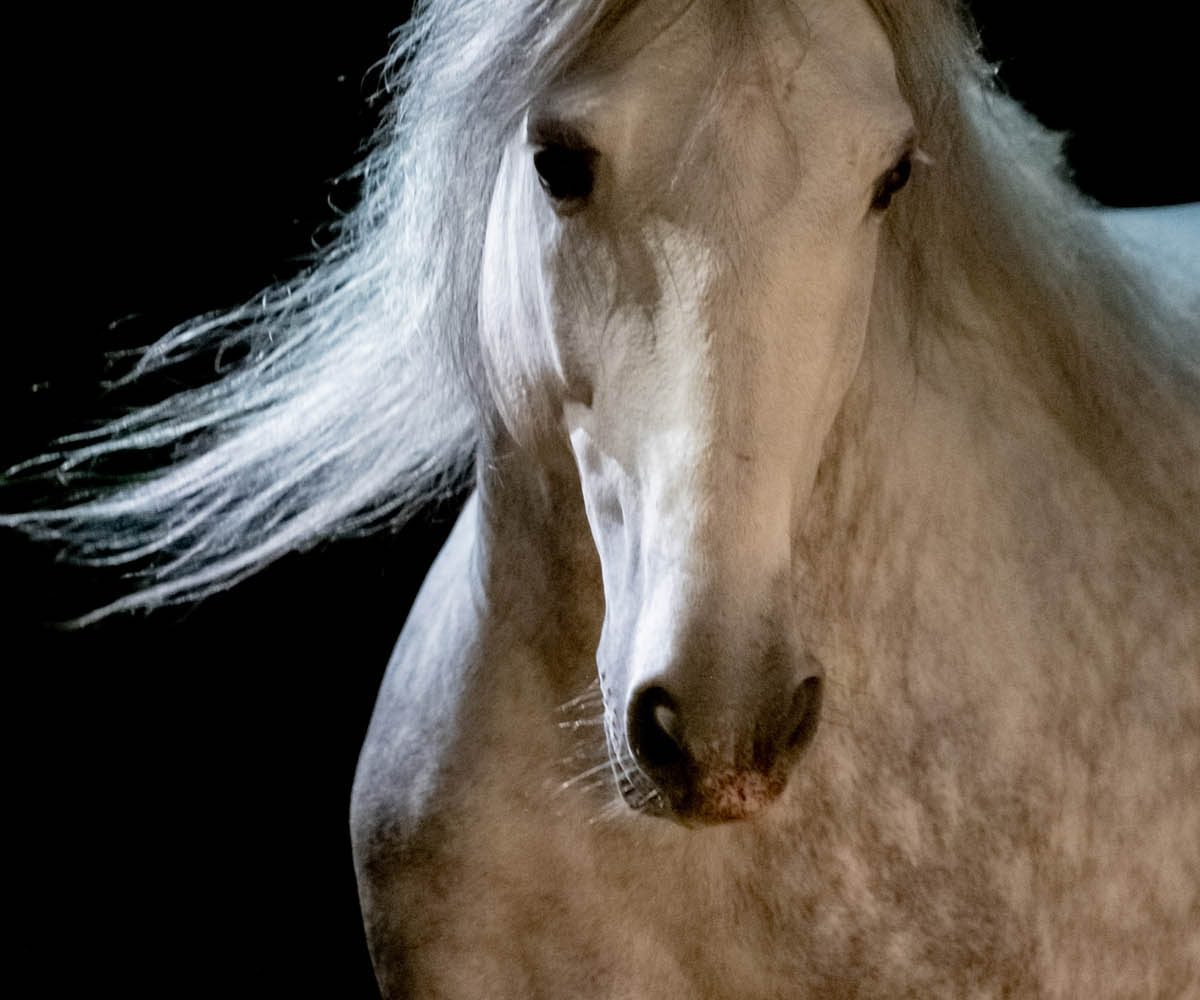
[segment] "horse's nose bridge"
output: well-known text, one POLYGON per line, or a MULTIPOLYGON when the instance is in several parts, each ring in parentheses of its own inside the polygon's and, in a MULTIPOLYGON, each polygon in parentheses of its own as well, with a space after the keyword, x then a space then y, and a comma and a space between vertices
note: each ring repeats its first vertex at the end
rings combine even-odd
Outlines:
POLYGON ((750 737, 780 698, 786 697, 809 671, 795 636, 791 576, 783 567, 771 573, 762 565, 758 577, 740 571, 721 573, 721 562, 711 559, 691 566, 687 573, 645 575, 648 593, 643 595, 630 667, 630 698, 637 688, 662 687, 694 719, 694 733, 714 740, 750 737))
POLYGON ((792 605, 792 500, 782 471, 758 460, 753 453, 739 452, 733 442, 712 437, 702 451, 660 454, 658 462, 647 471, 638 491, 641 501, 636 524, 632 524, 644 615, 658 636, 669 636, 672 657, 710 661, 744 659, 750 646, 766 651, 779 645, 778 636, 787 634, 792 605))
POLYGON ((781 583, 791 572, 794 519, 786 469, 765 460, 753 447, 732 439, 713 437, 703 453, 670 455, 646 476, 641 523, 637 527, 646 579, 676 572, 689 580, 689 592, 697 600, 703 600, 717 615, 726 616, 735 610, 732 605, 751 604, 759 614, 764 607, 777 605, 788 589, 781 583))
POLYGON ((709 689, 726 705, 736 705, 754 686, 772 687, 776 681, 787 681, 794 659, 791 590, 785 571, 770 571, 765 567, 758 579, 744 573, 713 576, 702 581, 693 589, 690 602, 675 621, 677 631, 667 675, 685 696, 694 689, 702 700, 709 689))

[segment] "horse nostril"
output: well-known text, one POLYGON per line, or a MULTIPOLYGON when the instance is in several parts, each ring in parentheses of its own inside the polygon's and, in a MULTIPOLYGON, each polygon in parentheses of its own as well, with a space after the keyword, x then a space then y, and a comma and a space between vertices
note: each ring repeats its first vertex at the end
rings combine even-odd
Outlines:
POLYGON ((821 677, 811 676, 801 682, 792 700, 787 719, 787 730, 790 734, 786 745, 788 749, 801 749, 809 743, 815 733, 820 712, 823 688, 821 677))
POLYGON ((683 747, 679 716, 674 701, 665 689, 657 685, 644 689, 634 696, 629 712, 629 727, 628 735, 630 747, 640 766, 653 777, 660 778, 677 771, 687 764, 687 755, 683 747))

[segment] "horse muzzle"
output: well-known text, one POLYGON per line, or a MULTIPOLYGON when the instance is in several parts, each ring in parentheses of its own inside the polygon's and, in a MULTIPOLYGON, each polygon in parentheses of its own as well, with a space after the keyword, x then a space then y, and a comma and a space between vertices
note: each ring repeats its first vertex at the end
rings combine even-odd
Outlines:
POLYGON ((629 751, 641 775, 653 785, 654 795, 625 796, 631 804, 693 827, 749 819, 759 814, 783 793, 792 769, 814 737, 820 715, 823 689, 822 673, 813 659, 807 658, 796 682, 759 701, 755 711, 747 711, 747 704, 714 706, 681 684, 670 684, 668 677, 642 683, 629 699, 626 721, 626 735, 629 751))

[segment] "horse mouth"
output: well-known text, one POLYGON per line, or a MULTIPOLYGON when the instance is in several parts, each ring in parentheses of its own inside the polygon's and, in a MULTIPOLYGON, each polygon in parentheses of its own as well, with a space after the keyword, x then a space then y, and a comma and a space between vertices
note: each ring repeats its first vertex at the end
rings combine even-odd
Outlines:
POLYGON ((701 828, 754 819, 760 815, 781 796, 787 784, 787 775, 768 775, 755 770, 731 770, 718 774, 710 774, 698 781, 695 788, 674 793, 652 786, 648 792, 645 786, 652 783, 635 782, 625 777, 618 778, 618 787, 628 807, 634 812, 644 816, 668 820, 688 828, 701 828))

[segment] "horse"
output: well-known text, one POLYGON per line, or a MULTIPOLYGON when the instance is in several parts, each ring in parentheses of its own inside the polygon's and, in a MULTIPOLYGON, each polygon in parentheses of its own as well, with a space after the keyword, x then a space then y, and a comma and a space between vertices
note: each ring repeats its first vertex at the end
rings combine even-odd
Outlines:
POLYGON ((0 517, 0 524, 52 539, 72 558, 131 568, 142 587, 90 616, 206 595, 323 536, 395 522, 468 483, 472 492, 426 581, 388 667, 354 782, 351 824, 363 912, 379 982, 388 997, 1186 996, 1200 985, 1200 359, 1197 214, 1111 216, 1093 208, 1062 179, 1058 143, 998 90, 957 4, 941 0, 444 0, 426 4, 399 38, 389 73, 397 96, 381 142, 362 166, 363 200, 327 257, 303 278, 233 313, 185 324, 144 353, 132 378, 217 349, 239 358, 216 379, 72 439, 40 464, 81 485, 73 504, 0 517), (112 492, 85 485, 89 470, 144 452, 165 456, 162 471, 112 492))

